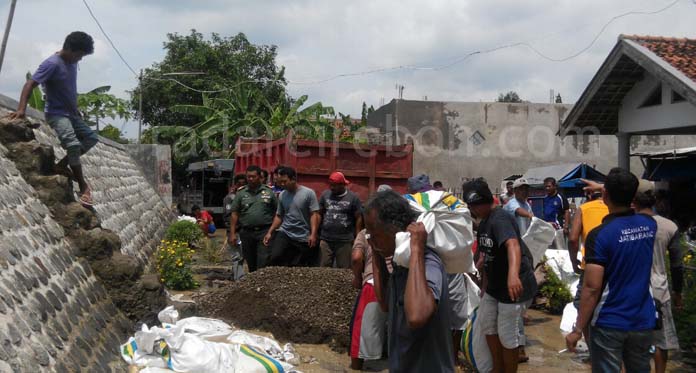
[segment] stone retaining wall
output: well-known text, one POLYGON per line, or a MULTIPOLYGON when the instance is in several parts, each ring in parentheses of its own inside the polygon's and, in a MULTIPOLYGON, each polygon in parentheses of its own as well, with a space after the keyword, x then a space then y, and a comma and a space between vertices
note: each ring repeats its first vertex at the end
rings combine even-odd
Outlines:
POLYGON ((109 363, 116 360, 117 348, 131 331, 132 325, 112 303, 105 289, 93 274, 86 260, 77 258, 72 254, 75 250, 65 237, 63 229, 50 215, 48 208, 34 196, 38 194, 25 180, 13 163, 6 157, 7 149, 0 144, 0 372, 12 371, 27 372, 53 371, 66 372, 91 371, 110 371, 109 363))
MULTIPOLYGON (((121 371, 125 369, 120 361, 118 347, 134 330, 134 321, 141 321, 163 306, 162 290, 156 276, 141 274, 149 267, 148 258, 155 249, 174 216, 167 205, 147 181, 142 171, 123 146, 102 138, 99 144, 82 157, 84 171, 96 203, 92 212, 80 207, 71 196, 72 183, 46 170, 46 166, 66 155, 53 131, 43 120, 43 115, 35 110, 27 110, 31 121, 43 121, 40 129, 17 135, 5 131, 0 146, 0 371, 31 372, 53 371, 64 372, 96 372, 121 371)), ((16 102, 0 95, 0 118, 16 107, 16 102)))
MULTIPOLYGON (((117 232, 122 244, 121 253, 137 258, 142 264, 146 264, 147 259, 156 248, 168 225, 174 217, 169 207, 162 199, 147 180, 143 172, 134 159, 130 157, 125 148, 120 144, 101 138, 100 143, 83 156, 82 160, 85 176, 93 191, 94 207, 103 227, 117 232)), ((65 153, 53 131, 48 125, 44 124, 38 129, 34 131, 36 138, 40 143, 53 146, 57 159, 64 157, 65 153)))

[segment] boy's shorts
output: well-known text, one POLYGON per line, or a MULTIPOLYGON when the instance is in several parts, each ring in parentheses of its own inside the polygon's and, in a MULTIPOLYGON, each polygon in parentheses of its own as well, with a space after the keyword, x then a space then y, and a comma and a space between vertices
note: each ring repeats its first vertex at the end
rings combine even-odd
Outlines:
POLYGON ((525 345, 525 336, 521 333, 522 315, 529 301, 514 303, 502 303, 486 293, 481 300, 478 312, 482 330, 485 335, 498 335, 502 346, 507 349, 513 349, 525 345))

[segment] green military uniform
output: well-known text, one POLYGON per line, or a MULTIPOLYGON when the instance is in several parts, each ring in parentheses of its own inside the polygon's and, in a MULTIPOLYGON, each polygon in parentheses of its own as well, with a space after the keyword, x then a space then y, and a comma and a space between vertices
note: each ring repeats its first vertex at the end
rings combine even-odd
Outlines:
POLYGON ((278 202, 277 198, 271 189, 265 185, 261 185, 253 191, 247 186, 237 191, 237 195, 232 203, 231 211, 239 215, 238 223, 239 229, 239 236, 242 243, 242 252, 251 273, 259 268, 263 268, 267 264, 270 253, 270 249, 263 245, 263 239, 273 221, 276 211, 278 202))

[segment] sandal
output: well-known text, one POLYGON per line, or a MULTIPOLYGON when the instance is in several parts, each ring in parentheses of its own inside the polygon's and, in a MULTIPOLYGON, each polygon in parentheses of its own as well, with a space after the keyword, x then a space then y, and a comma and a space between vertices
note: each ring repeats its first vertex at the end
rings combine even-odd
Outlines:
POLYGON ((89 208, 94 206, 94 202, 91 195, 91 189, 88 188, 84 193, 80 196, 79 201, 83 207, 89 208))

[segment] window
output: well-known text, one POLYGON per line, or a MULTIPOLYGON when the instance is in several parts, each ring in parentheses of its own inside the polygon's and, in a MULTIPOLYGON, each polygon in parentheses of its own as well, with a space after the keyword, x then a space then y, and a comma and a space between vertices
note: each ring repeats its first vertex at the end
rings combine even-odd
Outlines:
POLYGON ((485 141, 485 137, 477 130, 472 136, 470 136, 469 140, 472 144, 476 145, 480 145, 481 144, 485 141))
POLYGON ((678 93, 674 91, 671 91, 671 103, 676 103, 686 101, 686 100, 683 96, 678 93))
POLYGON ((660 105, 662 104, 662 88, 661 84, 658 84, 650 93, 647 97, 639 107, 640 108, 641 108, 660 105))

